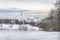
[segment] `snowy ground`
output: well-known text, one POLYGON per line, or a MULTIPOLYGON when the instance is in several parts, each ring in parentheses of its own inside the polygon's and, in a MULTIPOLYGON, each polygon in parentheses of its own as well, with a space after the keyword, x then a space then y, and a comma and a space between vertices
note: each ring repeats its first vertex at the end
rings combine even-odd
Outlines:
POLYGON ((0 31, 0 40, 58 40, 59 39, 60 40, 59 37, 59 33, 57 32, 50 32, 38 31, 26 31, 16 32, 12 32, 2 31, 4 32, 0 31))

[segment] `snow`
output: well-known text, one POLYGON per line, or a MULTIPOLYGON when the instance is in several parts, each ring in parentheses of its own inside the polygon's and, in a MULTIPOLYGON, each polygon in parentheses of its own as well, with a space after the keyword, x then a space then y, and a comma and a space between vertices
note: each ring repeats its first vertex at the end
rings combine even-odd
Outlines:
POLYGON ((0 30, 11 30, 9 31, 13 30, 22 31, 43 31, 43 29, 38 27, 32 26, 28 24, 24 24, 20 25, 16 24, 0 24, 0 30), (2 25, 2 26, 1 27, 1 25, 2 25))
POLYGON ((0 24, 0 29, 12 29, 10 30, 15 29, 19 28, 19 25, 15 24, 0 24), (2 26, 1 27, 1 25, 2 25, 2 26))
POLYGON ((36 15, 32 16, 31 15, 27 17, 25 16, 21 16, 20 21, 26 20, 27 22, 31 22, 31 21, 35 22, 35 23, 39 21, 40 22, 41 22, 41 18, 40 17, 36 15))
POLYGON ((4 32, 0 32, 0 40, 60 40, 59 37, 60 32, 59 34, 59 32, 46 32, 42 31, 44 32, 40 31, 29 31, 31 32, 26 31, 16 32, 8 32, 2 31, 4 32))
MULTIPOLYGON (((60 40, 59 38, 60 38, 59 34, 60 34, 59 32, 47 32, 42 29, 44 28, 39 28, 35 26, 32 26, 28 24, 24 24, 20 25, 16 24, 0 24, 0 29, 4 29, 4 30, 0 30, 0 40, 60 40), (20 30, 21 31, 16 31, 16 30, 20 30), (8 30, 5 30, 6 28, 8 30), (2 26, 1 27, 1 25, 2 25, 2 26), (15 30, 15 31, 14 32, 14 30, 15 30)), ((32 21, 36 23, 40 23, 41 21, 40 17, 36 18, 38 17, 34 16, 36 17, 32 16, 34 17, 27 15, 30 17, 21 17, 21 20, 24 22, 25 19, 27 22, 31 22, 32 21)), ((13 17, 14 18, 17 16, 13 17)), ((12 17, 11 16, 11 18, 12 18, 12 17)))
POLYGON ((39 31, 39 28, 34 26, 28 25, 30 24, 24 24, 26 25, 21 25, 20 28, 24 30, 24 29, 28 31, 39 31))
MULTIPOLYGON (((0 40, 60 40, 60 36, 59 35, 60 33, 58 32, 47 32, 42 30, 44 29, 36 27, 35 27, 28 24, 24 25, 25 24, 19 25, 16 24, 12 25, 8 24, 7 26, 7 24, 3 24, 3 28, 10 29, 19 29, 22 31, 11 31, 9 30, 5 31, 7 30, 3 31, 5 30, 0 31, 0 40), (9 27, 12 26, 12 28, 9 27), (21 28, 22 29, 20 29, 20 28, 21 28)), ((1 24, 0 26, 1 28, 1 24)))

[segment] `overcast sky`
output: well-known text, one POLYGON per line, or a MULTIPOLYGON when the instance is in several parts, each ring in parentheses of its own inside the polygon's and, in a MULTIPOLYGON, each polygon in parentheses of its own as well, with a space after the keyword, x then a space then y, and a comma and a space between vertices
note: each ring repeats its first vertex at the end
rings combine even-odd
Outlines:
MULTIPOLYGON (((21 15, 16 13, 16 14, 5 14, 6 13, 8 12, 8 13, 11 13, 12 12, 12 10, 9 11, 9 9, 18 9, 18 10, 31 10, 36 12, 36 10, 39 11, 39 14, 38 15, 40 14, 40 17, 42 18, 47 16, 47 13, 44 13, 45 12, 47 11, 47 12, 50 10, 55 6, 53 5, 56 2, 56 0, 0 0, 0 12, 1 14, 0 14, 0 18, 20 18, 20 16, 17 15, 21 15), (4 14, 2 14, 2 11, 4 14), (2 8, 3 10, 1 10, 2 8), (42 11, 41 13, 40 11, 42 11), (8 10, 7 9, 8 9, 8 10), (43 13, 42 12, 43 12, 43 13), (43 14, 43 15, 42 15, 43 14)), ((16 12, 13 10, 14 13, 16 12)), ((31 13, 32 14, 33 12, 31 13)), ((27 14, 28 14, 28 13, 27 14)))
POLYGON ((0 0, 0 9, 9 9, 14 8, 18 9, 31 10, 37 10, 44 11, 48 11, 52 8, 54 7, 53 4, 54 2, 55 4, 56 0, 0 0))

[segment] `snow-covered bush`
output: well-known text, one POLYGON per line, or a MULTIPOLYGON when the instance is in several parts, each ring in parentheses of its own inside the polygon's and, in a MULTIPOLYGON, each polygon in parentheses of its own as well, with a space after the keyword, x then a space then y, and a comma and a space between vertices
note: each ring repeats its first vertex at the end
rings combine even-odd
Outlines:
POLYGON ((19 25, 15 24, 0 24, 0 30, 17 30, 19 27, 19 25))
POLYGON ((32 26, 28 24, 24 25, 21 25, 19 29, 21 30, 19 31, 39 31, 39 28, 37 27, 32 26))
POLYGON ((24 24, 20 25, 16 24, 0 24, 0 30, 13 30, 24 31, 37 31, 41 30, 39 31, 43 30, 43 29, 36 27, 32 26, 28 24, 24 24), (1 27, 1 25, 2 25, 2 26, 1 27))

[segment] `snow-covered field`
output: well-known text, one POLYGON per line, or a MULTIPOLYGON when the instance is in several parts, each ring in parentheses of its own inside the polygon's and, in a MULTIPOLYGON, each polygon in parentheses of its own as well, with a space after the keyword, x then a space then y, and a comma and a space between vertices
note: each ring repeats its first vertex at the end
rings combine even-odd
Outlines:
POLYGON ((50 32, 38 31, 26 31, 16 32, 10 31, 12 32, 2 31, 4 32, 0 31, 0 40, 60 40, 59 37, 60 32, 59 34, 59 32, 50 32))
POLYGON ((26 24, 27 25, 14 25, 16 24, 12 25, 12 28, 11 26, 10 28, 11 25, 7 24, 9 25, 6 24, 3 24, 1 28, 0 26, 0 28, 8 29, 6 30, 0 30, 0 40, 59 40, 60 35, 59 37, 60 32, 59 34, 59 32, 48 32, 44 31, 41 27, 40 30, 38 27, 34 27, 30 25, 26 24), (21 31, 15 31, 11 29, 14 29, 16 30, 17 27, 17 30, 20 26, 21 31), (26 30, 26 26, 27 27, 27 31, 23 31, 26 30), (34 29, 36 31, 33 31, 34 29), (31 29, 32 31, 30 31, 31 29), (9 29, 10 29, 10 30, 9 31, 9 29))

